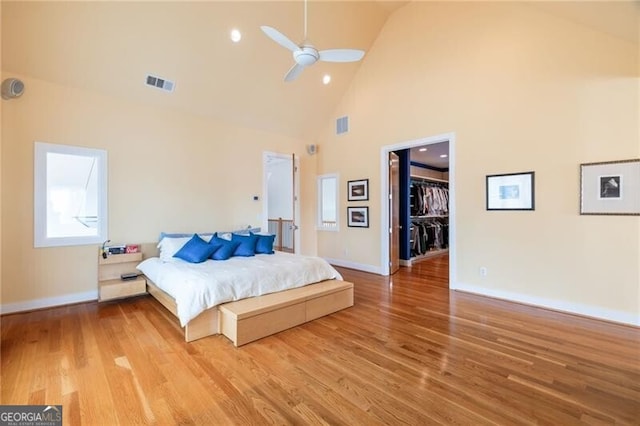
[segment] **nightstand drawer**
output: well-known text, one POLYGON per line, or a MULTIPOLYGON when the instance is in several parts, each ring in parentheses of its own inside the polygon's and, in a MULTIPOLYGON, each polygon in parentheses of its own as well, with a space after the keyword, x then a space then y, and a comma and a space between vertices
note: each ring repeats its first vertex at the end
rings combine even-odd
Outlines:
POLYGON ((119 279, 103 281, 99 282, 99 301, 103 301, 127 297, 144 294, 146 293, 146 281, 144 277, 138 277, 136 280, 124 281, 119 279))

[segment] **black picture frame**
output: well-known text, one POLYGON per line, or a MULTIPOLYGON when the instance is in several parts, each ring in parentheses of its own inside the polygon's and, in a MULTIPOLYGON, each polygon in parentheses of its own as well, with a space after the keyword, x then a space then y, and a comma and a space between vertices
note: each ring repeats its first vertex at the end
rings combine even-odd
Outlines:
POLYGON ((358 207, 347 207, 347 223, 348 227, 369 228, 369 211, 368 207, 364 206, 358 207))
POLYGON ((530 171, 526 172, 486 175, 486 210, 491 211, 497 210, 518 211, 530 211, 535 210, 535 172, 530 171))
POLYGON ((636 216, 640 215, 640 159, 624 160, 580 164, 580 215, 613 215, 636 216))
POLYGON ((348 181, 348 187, 347 191, 348 197, 348 201, 365 201, 369 200, 369 192, 368 187, 369 179, 361 179, 355 180, 348 181))

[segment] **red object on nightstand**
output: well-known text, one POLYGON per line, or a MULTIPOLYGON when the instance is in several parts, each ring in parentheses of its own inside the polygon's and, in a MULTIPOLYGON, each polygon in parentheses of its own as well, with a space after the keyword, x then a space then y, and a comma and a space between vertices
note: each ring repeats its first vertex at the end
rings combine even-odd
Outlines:
POLYGON ((139 245, 126 245, 125 253, 137 253, 139 250, 139 245))

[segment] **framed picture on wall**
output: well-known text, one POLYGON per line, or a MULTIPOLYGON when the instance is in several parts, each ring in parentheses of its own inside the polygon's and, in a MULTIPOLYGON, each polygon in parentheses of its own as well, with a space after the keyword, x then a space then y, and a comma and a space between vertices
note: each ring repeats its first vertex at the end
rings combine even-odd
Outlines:
POLYGON ((625 160, 593 163, 585 163, 580 165, 580 180, 581 184, 580 203, 580 215, 640 215, 640 159, 625 160))
POLYGON ((369 200, 368 189, 368 179, 363 179, 359 180, 348 181, 348 192, 347 190, 348 197, 348 201, 364 201, 369 200))
POLYGON ((527 172, 492 175, 486 176, 486 210, 534 210, 534 171, 527 172))
POLYGON ((348 221, 348 227, 358 227, 369 228, 369 222, 368 207, 347 207, 348 221))

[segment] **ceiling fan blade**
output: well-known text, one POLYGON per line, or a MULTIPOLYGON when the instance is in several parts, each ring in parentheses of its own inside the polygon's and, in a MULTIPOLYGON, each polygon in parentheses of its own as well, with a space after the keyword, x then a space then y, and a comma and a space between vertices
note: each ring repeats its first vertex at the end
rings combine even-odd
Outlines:
POLYGON ((361 60, 364 56, 365 52, 361 50, 351 49, 330 49, 328 50, 324 50, 319 52, 319 60, 327 62, 353 62, 361 60))
POLYGON ((301 73, 305 67, 300 65, 296 63, 287 73, 284 78, 284 82, 289 82, 295 80, 301 73))
POLYGON ((262 31, 269 37, 276 42, 282 46, 294 52, 300 50, 300 47, 280 32, 272 27, 266 26, 261 26, 262 31))

